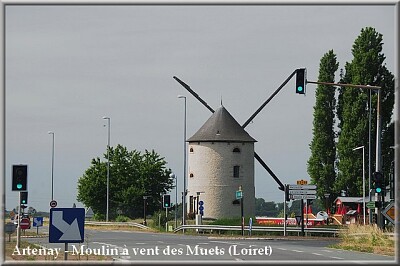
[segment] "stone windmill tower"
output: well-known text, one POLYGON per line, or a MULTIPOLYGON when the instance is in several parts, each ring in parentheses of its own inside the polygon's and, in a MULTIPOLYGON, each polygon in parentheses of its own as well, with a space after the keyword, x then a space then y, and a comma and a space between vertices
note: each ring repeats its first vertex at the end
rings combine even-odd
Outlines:
POLYGON ((241 185, 243 193, 243 206, 244 216, 254 216, 255 210, 254 162, 254 143, 257 141, 249 135, 239 124, 225 108, 221 105, 195 134, 187 140, 189 144, 188 162, 187 213, 199 213, 198 208, 198 204, 199 200, 204 202, 204 214, 203 218, 221 218, 240 217, 241 213, 240 201, 236 199, 235 193, 241 185))

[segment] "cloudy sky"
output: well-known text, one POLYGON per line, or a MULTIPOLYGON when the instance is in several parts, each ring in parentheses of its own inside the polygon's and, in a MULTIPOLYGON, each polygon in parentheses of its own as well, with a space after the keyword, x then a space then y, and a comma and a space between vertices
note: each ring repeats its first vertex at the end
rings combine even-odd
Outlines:
MULTIPOLYGON (((107 138, 105 115, 111 119, 111 146, 121 144, 132 150, 154 150, 163 156, 178 179, 178 192, 182 191, 183 177, 183 150, 184 100, 176 97, 181 94, 187 97, 187 138, 191 137, 212 114, 172 78, 177 76, 188 84, 215 110, 221 102, 240 124, 244 123, 296 68, 307 67, 307 80, 317 81, 320 58, 331 48, 336 53, 341 68, 352 59, 351 50, 354 41, 364 27, 371 26, 383 35, 386 64, 393 73, 394 66, 394 6, 360 5, 356 6, 278 5, 239 6, 153 5, 68 5, 14 5, 5 7, 5 179, 6 209, 13 209, 18 203, 18 193, 11 191, 11 169, 13 164, 28 164, 29 205, 39 210, 48 210, 51 197, 52 136, 47 131, 55 132, 54 193, 59 207, 84 206, 76 200, 78 179, 90 165, 91 158, 100 157, 106 152, 107 138)), ((306 96, 296 94, 294 78, 281 91, 245 129, 257 140, 255 150, 284 184, 292 184, 301 179, 309 180, 306 168, 310 152, 309 145, 311 141, 315 85, 308 83, 306 96)), ((275 180, 255 161, 256 197, 261 197, 268 201, 282 202, 283 196, 275 180)))

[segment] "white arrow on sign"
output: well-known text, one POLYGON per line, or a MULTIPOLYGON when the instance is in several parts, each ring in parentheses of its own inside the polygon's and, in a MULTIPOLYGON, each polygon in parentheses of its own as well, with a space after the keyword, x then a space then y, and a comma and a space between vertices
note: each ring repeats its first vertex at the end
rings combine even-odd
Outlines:
POLYGON ((42 220, 41 219, 37 219, 36 216, 33 221, 33 223, 37 226, 42 226, 42 220))
POLYGON ((63 220, 63 212, 61 211, 53 211, 52 216, 52 224, 59 230, 63 233, 59 240, 67 241, 76 240, 80 240, 82 239, 77 220, 77 218, 70 224, 63 220))

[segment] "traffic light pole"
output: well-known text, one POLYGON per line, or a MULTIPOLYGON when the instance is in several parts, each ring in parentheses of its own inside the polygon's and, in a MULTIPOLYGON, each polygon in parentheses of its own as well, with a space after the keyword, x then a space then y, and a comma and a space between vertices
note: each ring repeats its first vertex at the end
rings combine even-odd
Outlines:
MULTIPOLYGON (((306 81, 306 83, 314 84, 329 85, 335 86, 352 87, 366 89, 370 89, 377 90, 377 108, 376 141, 376 155, 375 172, 381 172, 381 115, 381 86, 360 85, 348 84, 321 82, 306 81)), ((379 202, 378 205, 375 209, 375 213, 377 214, 377 224, 379 228, 383 228, 382 218, 381 211, 383 206, 381 196, 385 192, 379 193, 375 193, 375 202, 379 202)))
MULTIPOLYGON (((376 172, 381 172, 381 114, 380 116, 381 110, 381 91, 382 90, 378 89, 377 110, 377 123, 376 128, 377 126, 376 145, 376 169, 375 167, 376 172)), ((380 203, 376 209, 377 219, 377 224, 379 228, 383 228, 383 225, 381 211, 383 207, 384 207, 382 203, 383 201, 381 197, 385 193, 385 189, 383 189, 381 193, 375 193, 375 201, 377 201, 380 203)), ((384 184, 383 187, 385 188, 384 184)))
POLYGON ((19 204, 18 213, 17 230, 17 246, 19 249, 20 245, 21 231, 20 227, 21 213, 21 203, 20 205, 21 199, 21 190, 19 193, 19 202, 18 200, 19 204))

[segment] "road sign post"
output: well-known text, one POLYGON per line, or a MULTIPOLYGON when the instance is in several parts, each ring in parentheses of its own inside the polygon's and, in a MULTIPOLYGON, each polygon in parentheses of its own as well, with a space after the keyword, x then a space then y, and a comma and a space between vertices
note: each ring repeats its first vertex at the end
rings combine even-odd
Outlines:
POLYGON ((37 229, 37 233, 38 235, 38 231, 39 227, 42 227, 43 225, 43 217, 34 217, 33 220, 33 227, 36 227, 37 229))
POLYGON ((297 180, 297 184, 291 184, 287 185, 289 199, 295 200, 296 199, 300 199, 301 201, 301 218, 300 216, 301 222, 301 235, 305 237, 304 226, 304 204, 303 200, 306 199, 306 200, 311 199, 315 199, 317 198, 316 194, 316 190, 317 186, 312 184, 308 185, 306 180, 301 179, 303 180, 297 180))

